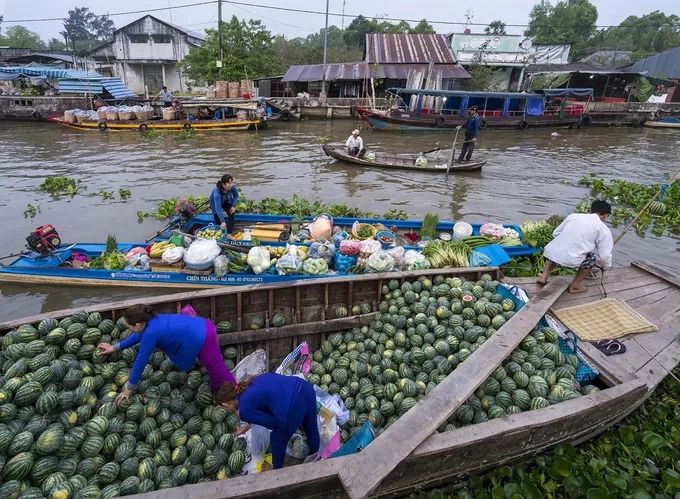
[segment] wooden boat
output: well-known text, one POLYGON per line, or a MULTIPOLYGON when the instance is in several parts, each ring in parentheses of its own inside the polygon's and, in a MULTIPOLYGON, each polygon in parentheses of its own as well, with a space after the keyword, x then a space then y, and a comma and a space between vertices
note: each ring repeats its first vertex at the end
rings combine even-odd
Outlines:
POLYGON ((655 119, 648 120, 644 122, 644 126, 656 128, 680 128, 680 118, 657 118, 655 119))
MULTIPOLYGON (((64 243, 56 250, 46 255, 40 255, 33 252, 20 253, 6 265, 0 264, 0 281, 62 285, 115 286, 129 287, 198 288, 254 284, 269 284, 309 279, 318 279, 322 276, 262 274, 258 275, 250 273, 238 274, 229 273, 219 278, 210 270, 192 270, 185 268, 182 264, 166 265, 159 261, 152 261, 150 270, 99 270, 89 269, 74 261, 78 255, 88 258, 97 258, 107 247, 102 243, 64 243)), ((286 236, 294 225, 305 224, 312 221, 312 216, 301 221, 289 216, 246 214, 236 214, 237 230, 252 229, 255 236, 264 244, 275 246, 285 246, 288 240, 286 236)), ((414 220, 403 221, 379 219, 335 218, 334 223, 349 232, 354 222, 373 224, 381 223, 403 233, 411 232, 416 233, 422 227, 422 221, 414 220)), ((173 229, 183 233, 192 234, 213 222, 212 215, 200 214, 187 221, 177 219, 168 224, 169 228, 156 236, 155 240, 167 240, 174 234, 173 229)), ((502 248, 502 258, 533 254, 537 249, 523 245, 502 248)), ((136 247, 146 247, 149 242, 122 242, 117 244, 119 251, 125 253, 136 247)), ((247 252, 251 241, 236 241, 228 245, 233 249, 247 252)), ((437 227, 438 231, 452 233, 454 222, 440 222, 437 227)), ((479 235, 480 224, 473 224, 473 234, 479 235)), ((519 226, 509 226, 521 233, 519 226)), ((405 246, 407 250, 418 246, 405 246)), ((338 273, 338 277, 348 274, 338 273)))
MULTIPOLYGON (((529 458, 564 442, 577 444, 597 436, 641 405, 680 360, 680 316, 676 310, 680 297, 680 278, 648 263, 638 262, 607 272, 603 280, 610 297, 620 298, 660 327, 658 332, 623 338, 627 352, 608 358, 589 344, 580 344, 585 358, 599 370, 602 391, 540 409, 512 415, 442 433, 434 431, 459 407, 526 336, 547 310, 591 301, 600 295, 596 282, 590 281, 586 293, 574 295, 565 292, 571 277, 557 277, 541 289, 524 279, 512 281, 527 287, 532 299, 473 354, 472 360, 463 363, 360 453, 268 472, 140 494, 137 499, 183 499, 187 497, 239 498, 400 497, 429 488, 456 482, 498 466, 529 458)), ((220 345, 236 345, 239 359, 260 347, 266 351, 270 371, 301 341, 306 341, 312 350, 318 349, 328 332, 368 325, 375 313, 330 319, 332 307, 368 301, 376 311, 382 287, 393 275, 376 274, 347 279, 325 279, 284 284, 197 291, 145 299, 160 313, 177 313, 188 303, 200 314, 214 321, 229 319, 237 325, 236 331, 220 335, 220 345), (250 317, 283 308, 291 325, 270 329, 248 330, 250 317)), ((474 268, 403 273, 399 278, 413 280, 422 275, 478 279, 483 271, 499 277, 498 269, 474 268)), ((72 315, 76 310, 64 310, 0 324, 0 335, 21 324, 72 315)), ((115 320, 132 301, 94 305, 87 310, 115 320)))
POLYGON ((323 149, 326 155, 338 160, 363 166, 392 169, 447 173, 478 171, 486 164, 486 160, 478 160, 465 163, 456 163, 455 161, 451 164, 450 152, 446 151, 441 151, 439 155, 427 157, 427 166, 417 166, 416 162, 421 155, 419 154, 390 154, 379 152, 374 153, 375 157, 373 160, 362 159, 352 156, 342 147, 334 147, 330 145, 324 144, 323 149))
POLYGON ((575 96, 592 98, 593 89, 544 89, 543 94, 531 93, 491 92, 472 92, 456 90, 434 90, 394 88, 389 90, 391 103, 389 110, 385 111, 356 107, 356 113, 375 130, 386 131, 449 131, 464 123, 467 110, 473 105, 477 106, 480 119, 480 129, 516 129, 525 130, 535 127, 549 127, 553 128, 572 127, 580 128, 590 120, 586 113, 587 104, 574 103, 570 104, 566 101, 567 97, 575 96), (547 100, 552 98, 561 98, 565 103, 565 107, 551 105, 547 100))
POLYGON ((187 129, 192 129, 198 131, 252 130, 257 130, 266 126, 266 121, 262 118, 253 118, 241 120, 237 119, 209 120, 198 119, 194 120, 152 120, 142 121, 132 120, 110 121, 88 121, 71 123, 64 120, 62 115, 46 117, 47 121, 66 126, 73 129, 105 132, 106 131, 129 131, 134 130, 142 132, 149 130, 154 130, 168 132, 180 132, 187 129))

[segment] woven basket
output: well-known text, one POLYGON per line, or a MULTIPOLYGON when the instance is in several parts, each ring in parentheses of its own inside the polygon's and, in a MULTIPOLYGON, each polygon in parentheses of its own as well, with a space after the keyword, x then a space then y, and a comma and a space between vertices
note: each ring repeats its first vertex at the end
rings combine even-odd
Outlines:
POLYGON ((75 115, 71 114, 65 114, 64 117, 64 121, 68 123, 75 123, 77 122, 77 118, 75 115))
POLYGON ((362 240, 374 238, 377 232, 377 228, 372 225, 368 224, 358 223, 355 222, 352 227, 352 233, 354 237, 360 240, 362 240), (359 229, 363 226, 365 226, 370 228, 372 233, 370 236, 366 237, 360 237, 359 234, 359 229))
POLYGON ((87 121, 88 117, 86 116, 77 115, 76 118, 76 119, 78 123, 82 123, 86 121, 87 121))
POLYGON ((104 120, 107 118, 107 114, 106 110, 101 110, 101 109, 97 111, 98 116, 100 120, 104 120))
POLYGON ((136 119, 135 113, 133 112, 120 112, 118 113, 120 120, 131 120, 136 119))
POLYGON ((135 112, 136 118, 143 121, 148 120, 152 117, 152 112, 150 111, 138 111, 140 112, 135 112))
POLYGON ((113 112, 107 111, 106 114, 106 119, 110 121, 117 121, 119 118, 118 112, 113 112))
MULTIPOLYGON (((172 111, 163 111, 163 119, 166 120, 175 120, 175 118, 176 114, 174 110, 172 111)), ((199 270, 201 269, 197 269, 195 270, 199 270)))

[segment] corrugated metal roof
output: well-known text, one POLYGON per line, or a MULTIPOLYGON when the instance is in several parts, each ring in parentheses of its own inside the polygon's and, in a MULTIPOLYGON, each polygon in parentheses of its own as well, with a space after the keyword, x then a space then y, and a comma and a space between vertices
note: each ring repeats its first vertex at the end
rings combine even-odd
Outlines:
POLYGON ((102 80, 98 79, 91 80, 83 79, 64 78, 59 80, 58 87, 60 93, 82 93, 103 94, 102 80))
POLYGON ((437 64, 454 64, 456 61, 448 44, 446 35, 434 34, 366 34, 366 46, 365 61, 369 63, 426 64, 433 62, 437 64))
POLYGON ((119 78, 105 78, 101 80, 102 85, 114 98, 119 99, 137 97, 137 95, 127 88, 119 78))
POLYGON ((68 69, 36 66, 9 66, 5 67, 0 67, 0 71, 7 73, 19 73, 32 76, 45 76, 55 78, 81 78, 85 79, 90 78, 101 78, 101 75, 92 71, 87 72, 79 70, 68 69))
MULTIPOLYGON (((360 80, 372 77, 407 80, 409 70, 413 68, 423 71, 428 69, 428 64, 379 64, 377 68, 377 76, 373 71, 374 65, 363 62, 355 63, 328 64, 326 70, 326 81, 345 80, 360 80)), ((323 64, 307 65, 291 66, 281 81, 293 81, 302 82, 321 81, 323 77, 323 64)), ((457 78, 464 79, 472 77, 463 67, 456 64, 436 64, 433 69, 442 72, 443 79, 450 79, 457 78)))
POLYGON ((680 46, 672 49, 640 60, 624 68, 625 69, 632 72, 637 72, 651 76, 662 74, 666 77, 672 79, 680 79, 680 46))
POLYGON ((590 74, 628 74, 632 71, 627 70, 585 63, 572 63, 568 64, 529 64, 526 71, 529 73, 569 73, 576 72, 590 74))

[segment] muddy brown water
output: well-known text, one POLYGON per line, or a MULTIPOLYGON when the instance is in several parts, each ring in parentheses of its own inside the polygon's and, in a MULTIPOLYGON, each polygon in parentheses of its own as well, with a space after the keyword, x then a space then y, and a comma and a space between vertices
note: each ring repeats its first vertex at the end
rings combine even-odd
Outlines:
MULTIPOLYGON (((576 182, 591 173, 607 178, 619 178, 647 184, 660 181, 664 173, 675 170, 680 149, 680 133, 674 130, 585 128, 581 130, 544 130, 482 132, 475 156, 489 159, 482 172, 452 175, 410 171, 392 172, 337 163, 324 155, 316 136, 343 143, 358 123, 352 120, 335 121, 275 122, 270 129, 258 132, 207 132, 189 140, 175 140, 173 133, 149 140, 134 132, 82 132, 50 124, 0 122, 0 257, 24 249, 25 238, 35 227, 51 222, 66 242, 104 242, 108 234, 115 234, 118 241, 143 241, 163 228, 164 222, 148 219, 138 224, 137 211, 152 212, 161 200, 175 196, 208 194, 218 177, 229 171, 247 198, 258 201, 266 197, 291 199, 294 193, 313 201, 345 204, 378 213, 400 208, 413 218, 422 218, 426 212, 436 212, 442 220, 508 223, 539 220, 553 214, 568 215, 589 192, 576 182), (35 189, 48 176, 64 176, 80 180, 87 189, 70 198, 55 199, 35 189), (40 210, 34 218, 23 216, 29 203, 40 210), (131 190, 131 197, 123 202, 117 192, 120 188, 131 190), (104 199, 99 191, 114 192, 114 199, 104 199)), ((173 291, 153 289, 32 285, 0 282, 0 322, 59 309, 121 299, 139 298, 173 291)), ((614 265, 625 265, 631 260, 646 259, 680 272, 680 253, 676 252, 677 240, 666 236, 641 238, 630 231, 615 248, 614 265)), ((365 129, 363 139, 368 150, 394 152, 417 152, 452 143, 453 136, 446 133, 373 133, 365 129)), ((612 229, 615 237, 622 227, 612 229)))

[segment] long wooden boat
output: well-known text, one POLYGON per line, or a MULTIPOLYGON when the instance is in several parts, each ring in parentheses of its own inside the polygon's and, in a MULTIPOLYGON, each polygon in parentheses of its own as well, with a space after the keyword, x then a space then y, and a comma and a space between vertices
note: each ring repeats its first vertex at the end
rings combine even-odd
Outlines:
POLYGON ((426 156, 427 164, 424 166, 417 166, 417 160, 422 156, 418 154, 391 154, 379 152, 374 153, 374 158, 370 160, 358 158, 351 155, 342 147, 334 147, 324 143, 323 148, 326 155, 341 161, 368 167, 372 167, 392 169, 422 171, 429 172, 450 173, 478 171, 486 164, 486 160, 479 160, 462 163, 455 162, 451 163, 450 152, 443 150, 438 155, 432 156, 426 156))
POLYGON ((267 122, 264 118, 250 118, 242 120, 236 119, 206 120, 202 119, 192 120, 151 120, 143 121, 131 120, 109 121, 87 121, 80 123, 73 123, 65 121, 61 115, 46 117, 47 121, 60 124, 73 129, 92 131, 140 131, 155 130, 167 132, 180 132, 187 129, 191 129, 199 131, 251 130, 257 130, 266 126, 267 122))
POLYGON ((559 97, 566 100, 569 96, 592 97, 593 89, 543 89, 544 94, 500 92, 472 92, 456 90, 399 89, 389 89, 392 103, 387 111, 356 107, 356 113, 375 130, 384 131, 450 131, 463 124, 466 118, 466 111, 473 105, 477 106, 480 119, 480 129, 516 129, 525 130, 537 127, 563 128, 576 127, 581 128, 588 120, 586 110, 587 104, 571 103, 563 109, 547 104, 547 98, 559 97))
MULTIPOLYGON (((360 453, 318 462, 286 467, 279 470, 135 495, 136 499, 183 499, 187 497, 233 498, 400 497, 429 488, 457 482, 498 466, 526 459, 565 442, 577 444, 595 437, 640 406, 680 360, 680 315, 676 309, 680 298, 680 277, 648 263, 635 261, 630 267, 614 269, 603 277, 609 296, 622 299, 658 326, 659 332, 635 335, 621 339, 628 348, 624 354, 607 357, 587 343, 580 346, 586 359, 598 369, 601 391, 539 409, 439 433, 434 432, 519 344, 548 310, 588 302, 600 296, 599 286, 591 281, 585 294, 573 295, 566 292, 570 277, 557 277, 541 289, 523 279, 513 281, 528 288, 532 300, 477 349, 468 362, 464 362, 360 453)), ((330 318, 334 306, 370 302, 376 312, 383 286, 394 276, 376 273, 351 279, 326 279, 274 285, 196 291, 146 299, 159 313, 177 313, 188 303, 200 314, 216 322, 227 319, 236 324, 235 331, 218 335, 221 346, 235 345, 239 359, 260 347, 266 351, 270 371, 301 341, 306 341, 313 351, 319 348, 329 332, 367 325, 377 312, 338 319, 330 318), (249 318, 264 313, 270 317, 276 309, 284 309, 289 326, 248 330, 249 318)), ((454 276, 477 279, 486 271, 500 278, 498 269, 474 268, 411 272, 400 275, 399 281, 454 276)), ((75 314, 73 308, 0 324, 0 335, 27 322, 35 324, 47 318, 61 318, 75 314)), ((100 312, 103 317, 115 320, 133 301, 88 306, 88 312, 100 312)))
POLYGON ((680 128, 680 118, 660 118, 648 120, 644 122, 644 126, 656 128, 680 128))
MULTIPOLYGON (((212 270, 191 270, 179 265, 165 265, 157 261, 152 261, 150 270, 99 270, 86 268, 77 262, 78 258, 96 258, 104 252, 106 245, 102 243, 78 243, 64 243, 56 250, 46 255, 29 252, 20 253, 7 264, 0 263, 0 281, 10 282, 64 285, 140 287, 173 288, 202 288, 254 284, 269 284, 319 278, 324 276, 263 274, 244 273, 240 274, 228 273, 219 278, 212 270)), ((263 244, 274 246, 286 246, 291 227, 312 222, 311 216, 301 221, 289 216, 246 214, 236 214, 236 230, 252 229, 254 237, 258 237, 263 244)), ((413 220, 403 221, 380 219, 335 218, 333 223, 349 232, 354 222, 373 224, 381 223, 400 233, 417 233, 423 221, 413 220)), ((172 229, 184 233, 192 234, 213 222, 212 215, 200 214, 187 221, 178 220, 169 224, 170 228, 154 237, 157 241, 169 239, 174 233, 172 229)), ((501 258, 533 254, 537 249, 523 245, 503 248, 501 258)), ((149 242, 120 242, 117 249, 125 254, 135 247, 147 247, 149 242)), ((452 233, 454 222, 440 222, 437 227, 438 231, 452 233)), ((233 249, 247 251, 251 241, 238 241, 230 244, 233 249)), ((481 225, 473 224, 473 234, 478 235, 481 225)), ((348 277, 344 272, 330 274, 337 277, 348 277)), ((418 249, 418 246, 405 246, 405 249, 418 249)), ((521 233, 519 226, 509 225, 514 229, 521 233)))

